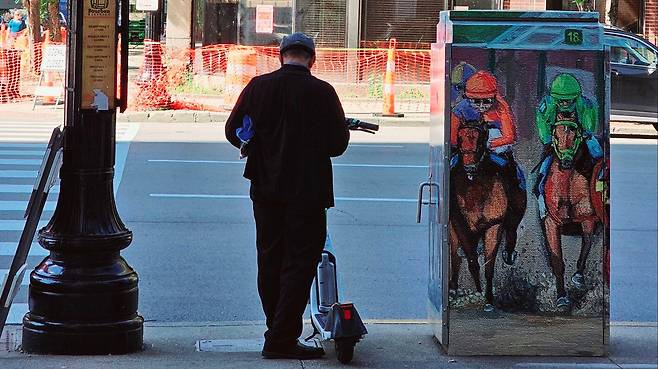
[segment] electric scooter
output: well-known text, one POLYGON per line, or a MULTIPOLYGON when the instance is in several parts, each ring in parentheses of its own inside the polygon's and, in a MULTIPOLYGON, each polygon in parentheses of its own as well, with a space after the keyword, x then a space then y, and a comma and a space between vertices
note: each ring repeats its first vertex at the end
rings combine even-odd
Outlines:
MULTIPOLYGON (((336 266, 337 260, 329 232, 327 230, 327 236, 321 257, 311 289, 310 308, 311 322, 315 332, 305 340, 309 341, 318 334, 323 341, 333 340, 337 357, 341 363, 346 364, 352 360, 356 343, 360 341, 367 332, 366 328, 361 319, 354 304, 350 302, 339 302, 339 289, 336 266)), ((379 129, 378 125, 364 122, 354 119, 346 119, 349 130, 358 130, 373 133, 379 129)))

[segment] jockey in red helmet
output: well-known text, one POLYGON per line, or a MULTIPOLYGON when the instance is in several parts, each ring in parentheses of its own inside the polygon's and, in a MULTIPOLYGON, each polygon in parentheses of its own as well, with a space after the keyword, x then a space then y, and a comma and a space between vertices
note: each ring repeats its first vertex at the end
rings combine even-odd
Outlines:
POLYGON ((458 130, 461 122, 479 120, 486 124, 489 134, 487 147, 490 152, 489 159, 500 167, 511 170, 518 181, 518 186, 525 191, 525 181, 523 171, 516 165, 512 153, 512 146, 516 141, 516 130, 514 117, 508 104, 499 93, 496 78, 490 73, 486 71, 478 71, 466 81, 464 97, 452 110, 451 119, 451 145, 456 147, 458 138, 458 130))

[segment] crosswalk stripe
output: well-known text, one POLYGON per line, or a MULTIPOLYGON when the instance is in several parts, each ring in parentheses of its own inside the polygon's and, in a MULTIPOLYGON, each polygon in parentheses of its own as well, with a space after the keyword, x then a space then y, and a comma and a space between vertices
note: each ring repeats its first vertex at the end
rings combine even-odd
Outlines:
POLYGON ((38 142, 42 142, 41 146, 46 146, 50 136, 34 137, 4 137, 0 131, 0 146, 4 146, 9 143, 14 143, 18 142, 27 143, 31 143, 35 144, 38 142))
POLYGON ((0 126, 0 132, 4 133, 9 132, 26 132, 30 133, 33 132, 37 132, 41 133, 43 132, 47 132, 51 133, 52 131, 55 127, 31 127, 27 126, 23 127, 11 126, 0 126))
POLYGON ((0 123, 0 131, 7 129, 13 129, 13 128, 25 130, 38 130, 36 129, 45 130, 51 130, 58 126, 58 125, 54 123, 46 124, 36 124, 32 123, 28 124, 24 124, 0 123))
POLYGON ((38 171, 16 170, 0 170, 0 178, 36 178, 38 174, 38 171))
MULTIPOLYGON (((34 186, 32 185, 22 185, 4 184, 0 184, 0 193, 32 193, 34 186)), ((55 186, 49 190, 50 193, 59 193, 59 186, 55 186)))
POLYGON ((21 324, 24 316, 28 311, 29 307, 27 303, 13 303, 9 311, 8 318, 7 316, 6 324, 21 324))
POLYGON ((0 165, 34 165, 38 166, 41 165, 42 160, 40 159, 0 159, 0 165))
POLYGON ((33 129, 9 128, 0 127, 0 134, 5 138, 10 138, 15 135, 19 136, 30 135, 44 135, 48 134, 48 135, 52 134, 53 128, 33 129))
POLYGON ((43 157, 45 151, 40 151, 18 150, 0 150, 0 155, 11 156, 34 156, 43 157))
MULTIPOLYGON (((29 285, 29 273, 27 270, 21 282, 21 286, 24 286, 29 285)), ((8 269, 0 269, 0 278, 4 278, 4 277, 8 271, 8 269)))
MULTIPOLYGON (((22 231, 24 228, 25 224, 25 220, 0 220, 0 231, 22 231)), ((47 221, 40 221, 38 224, 37 228, 41 228, 45 226, 47 223, 47 221)))
POLYGON ((13 143, 9 142, 11 143, 0 143, 0 147, 5 148, 41 148, 45 150, 47 146, 47 144, 43 143, 13 143))
MULTIPOLYGON (((26 210, 27 205, 29 201, 0 201, 0 211, 22 211, 26 210)), ((51 211, 55 210, 56 205, 56 201, 46 201, 43 211, 51 211)))
MULTIPOLYGON (((16 250, 18 245, 18 241, 16 242, 0 242, 0 256, 13 256, 16 254, 16 250)), ((36 242, 32 242, 28 256, 45 256, 49 255, 49 251, 43 248, 36 242)))

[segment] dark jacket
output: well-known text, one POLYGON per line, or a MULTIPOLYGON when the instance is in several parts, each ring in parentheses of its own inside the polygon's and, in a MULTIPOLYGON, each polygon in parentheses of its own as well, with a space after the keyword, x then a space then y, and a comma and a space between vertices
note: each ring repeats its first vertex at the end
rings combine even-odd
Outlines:
POLYGON ((293 65, 285 65, 277 71, 253 78, 242 92, 225 126, 226 137, 234 146, 239 147, 240 142, 236 135, 236 129, 242 126, 242 120, 245 114, 251 117, 255 133, 249 144, 248 155, 244 176, 251 181, 250 195, 253 201, 299 202, 313 206, 332 207, 334 203, 332 169, 330 157, 340 156, 346 149, 349 139, 344 113, 337 94, 331 85, 314 77, 306 67, 293 65))

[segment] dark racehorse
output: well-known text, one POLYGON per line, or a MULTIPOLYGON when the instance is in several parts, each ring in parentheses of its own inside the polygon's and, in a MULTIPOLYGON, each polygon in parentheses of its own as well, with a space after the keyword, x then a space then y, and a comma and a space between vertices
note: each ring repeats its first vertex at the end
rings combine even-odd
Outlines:
POLYGON ((455 154, 458 161, 451 170, 450 195, 449 241, 451 252, 451 272, 450 289, 457 289, 461 259, 458 254, 458 248, 462 248, 466 256, 469 270, 475 283, 478 292, 482 292, 480 277, 480 266, 478 261, 477 248, 479 241, 483 241, 485 254, 486 302, 485 311, 493 311, 493 281, 495 260, 503 233, 506 239, 503 260, 511 266, 516 258, 517 228, 526 210, 526 193, 519 185, 516 175, 516 167, 513 171, 493 162, 487 149, 488 131, 486 123, 479 121, 460 122, 458 130, 458 141, 455 154))
POLYGON ((558 298, 556 303, 557 307, 569 307, 570 301, 566 294, 564 280, 565 266, 562 253, 561 236, 565 234, 572 234, 576 225, 576 234, 580 234, 582 239, 580 253, 577 263, 577 269, 571 279, 572 283, 578 288, 583 287, 586 262, 592 246, 592 238, 598 223, 607 217, 601 201, 594 196, 602 196, 596 193, 597 176, 591 173, 600 173, 602 159, 594 162, 586 149, 582 129, 575 122, 561 121, 556 123, 553 129, 553 140, 550 154, 552 162, 546 177, 544 191, 545 195, 546 215, 543 221, 543 229, 551 267, 556 280, 558 298))

